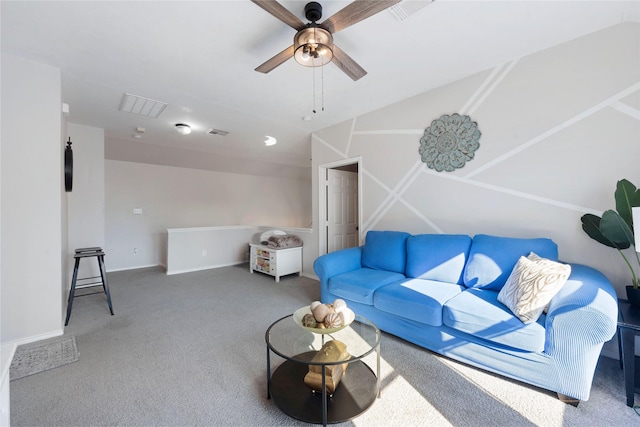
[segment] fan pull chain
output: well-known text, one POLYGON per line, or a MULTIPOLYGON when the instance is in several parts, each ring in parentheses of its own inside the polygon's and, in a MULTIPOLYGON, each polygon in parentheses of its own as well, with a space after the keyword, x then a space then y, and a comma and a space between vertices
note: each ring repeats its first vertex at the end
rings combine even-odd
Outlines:
POLYGON ((312 67, 313 77, 313 110, 312 110, 315 115, 316 112, 316 92, 315 73, 315 67, 312 67))
POLYGON ((322 66, 321 75, 321 110, 324 111, 324 66, 322 66))
MULTIPOLYGON (((321 70, 321 111, 325 112, 324 103, 324 68, 322 65, 321 70)), ((315 68, 317 67, 312 67, 313 69, 313 113, 315 114, 317 113, 316 106, 316 87, 315 68)))

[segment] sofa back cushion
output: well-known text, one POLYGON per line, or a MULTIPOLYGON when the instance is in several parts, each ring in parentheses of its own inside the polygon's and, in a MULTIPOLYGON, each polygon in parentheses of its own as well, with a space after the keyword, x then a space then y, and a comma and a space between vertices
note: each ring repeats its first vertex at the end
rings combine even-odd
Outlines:
POLYGON ((405 275, 410 278, 417 278, 457 284, 462 284, 462 276, 469 252, 472 240, 470 236, 464 235, 430 234, 422 234, 408 237, 407 242, 407 259, 405 275))
POLYGON ((390 271, 404 274, 405 270, 406 256, 406 240, 410 236, 407 232, 391 231, 382 231, 372 230, 367 233, 362 256, 362 266, 367 268, 390 271))
POLYGON ((540 256, 554 261, 558 259, 558 247, 552 240, 545 238, 536 238, 530 239, 502 237, 486 235, 476 235, 472 242, 468 260, 464 272, 464 284, 468 287, 499 290, 503 287, 517 262, 521 256, 527 257, 530 252, 534 252, 540 256))

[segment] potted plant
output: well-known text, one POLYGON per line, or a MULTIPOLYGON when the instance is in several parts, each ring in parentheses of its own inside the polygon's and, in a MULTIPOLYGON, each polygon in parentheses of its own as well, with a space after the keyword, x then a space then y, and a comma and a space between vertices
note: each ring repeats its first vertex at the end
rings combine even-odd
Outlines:
MULTIPOLYGON (((616 206, 615 210, 606 210, 601 217, 591 214, 586 214, 581 217, 582 227, 586 234, 593 239, 606 246, 614 248, 619 252, 631 272, 633 284, 626 287, 628 301, 633 305, 640 306, 640 274, 637 274, 634 266, 622 251, 636 244, 634 233, 632 207, 640 207, 640 190, 627 179, 618 180, 614 195, 616 206)), ((640 267, 640 258, 637 251, 633 250, 637 263, 640 267)))

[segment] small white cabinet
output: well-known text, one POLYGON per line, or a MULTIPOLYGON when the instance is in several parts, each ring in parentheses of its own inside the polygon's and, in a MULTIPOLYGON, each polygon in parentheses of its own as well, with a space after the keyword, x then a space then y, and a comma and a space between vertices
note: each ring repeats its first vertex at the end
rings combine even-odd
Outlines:
POLYGON ((272 249, 266 246, 255 244, 250 244, 250 261, 249 268, 251 273, 257 271, 268 274, 275 277, 275 281, 279 282, 281 276, 296 273, 300 275, 302 268, 302 247, 298 247, 282 249, 272 249))

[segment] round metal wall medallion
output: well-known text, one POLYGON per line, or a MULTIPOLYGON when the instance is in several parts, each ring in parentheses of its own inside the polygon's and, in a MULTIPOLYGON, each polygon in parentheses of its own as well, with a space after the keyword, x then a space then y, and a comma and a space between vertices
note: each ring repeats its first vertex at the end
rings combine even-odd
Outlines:
POLYGON ((475 151, 479 148, 479 139, 481 134, 477 127, 477 123, 472 121, 468 115, 461 115, 457 114, 444 115, 437 119, 432 121, 431 126, 426 129, 423 136, 420 140, 420 146, 419 151, 422 161, 430 168, 440 172, 444 170, 450 172, 463 167, 467 161, 473 159, 475 151))

